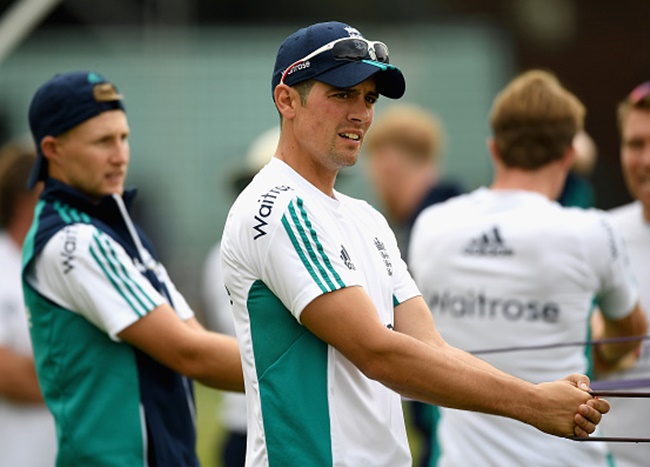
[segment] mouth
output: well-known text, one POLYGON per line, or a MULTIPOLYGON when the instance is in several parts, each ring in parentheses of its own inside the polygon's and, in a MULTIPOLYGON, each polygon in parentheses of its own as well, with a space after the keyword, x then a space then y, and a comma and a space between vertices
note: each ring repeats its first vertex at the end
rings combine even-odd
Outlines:
POLYGON ((126 173, 122 172, 117 172, 115 173, 110 173, 106 175, 106 179, 111 182, 115 183, 116 182, 121 182, 124 178, 126 173))
POLYGON ((339 133, 339 136, 346 139, 353 141, 357 141, 357 142, 361 140, 361 135, 358 133, 349 132, 345 132, 343 133, 339 133))

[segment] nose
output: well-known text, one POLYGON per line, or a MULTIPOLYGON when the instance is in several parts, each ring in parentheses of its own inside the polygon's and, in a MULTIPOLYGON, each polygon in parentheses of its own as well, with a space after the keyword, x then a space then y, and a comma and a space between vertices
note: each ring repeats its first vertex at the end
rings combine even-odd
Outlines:
POLYGON ((359 98, 355 100, 351 108, 349 116, 350 120, 368 124, 372 122, 374 115, 374 106, 366 101, 365 97, 359 95, 359 98))
POLYGON ((130 154, 130 150, 129 143, 127 139, 118 139, 112 152, 112 157, 111 159, 114 164, 124 164, 128 162, 130 154))

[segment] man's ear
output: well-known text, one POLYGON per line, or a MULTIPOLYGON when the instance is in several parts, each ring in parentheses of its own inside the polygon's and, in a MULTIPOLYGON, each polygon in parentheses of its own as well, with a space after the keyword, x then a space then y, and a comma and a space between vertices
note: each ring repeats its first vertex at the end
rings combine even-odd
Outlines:
POLYGON ((300 96, 296 90, 285 84, 279 84, 274 91, 274 99, 278 110, 284 118, 292 119, 295 114, 296 105, 300 105, 300 96))
POLYGON ((59 150, 59 146, 57 138, 48 135, 44 137, 41 141, 40 146, 41 151, 43 155, 48 161, 58 159, 60 156, 59 150))
POLYGON ((572 167, 576 159, 576 150, 573 144, 567 149, 567 150, 561 159, 563 168, 567 170, 567 171, 571 170, 572 167))

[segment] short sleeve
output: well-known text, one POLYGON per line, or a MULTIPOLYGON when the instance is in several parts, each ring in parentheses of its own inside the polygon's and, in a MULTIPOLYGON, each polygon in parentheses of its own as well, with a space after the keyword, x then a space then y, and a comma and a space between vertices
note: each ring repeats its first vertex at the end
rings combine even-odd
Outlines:
POLYGON ((167 278, 166 282, 165 282, 170 294, 174 310, 181 320, 186 320, 191 318, 195 316, 194 312, 190 306, 187 302, 185 298, 178 290, 174 284, 169 278, 165 269, 161 264, 161 268, 165 271, 165 275, 167 278))
POLYGON ((393 297, 394 307, 414 297, 422 295, 412 276, 408 268, 406 263, 403 259, 394 234, 388 229, 390 233, 392 254, 389 256, 395 260, 391 260, 393 268, 393 297))
POLYGON ((597 253, 589 256, 589 260, 593 263, 599 282, 599 289, 596 299, 603 314, 613 319, 621 319, 630 314, 639 299, 638 286, 630 264, 626 247, 624 242, 616 227, 611 223, 604 213, 598 212, 591 240, 594 244, 587 250, 597 253))
POLYGON ((263 262, 262 279, 279 298, 298 320, 305 307, 318 296, 349 286, 361 285, 362 281, 358 273, 346 259, 346 255, 342 248, 345 243, 342 233, 327 211, 321 210, 298 197, 294 197, 288 204, 282 216, 281 225, 278 225, 269 241, 263 262))
POLYGON ((64 308, 83 316, 116 341, 118 333, 165 302, 164 298, 150 283, 137 267, 121 245, 92 225, 84 224, 73 224, 60 231, 50 239, 36 259, 32 278, 27 278, 39 293, 64 308))

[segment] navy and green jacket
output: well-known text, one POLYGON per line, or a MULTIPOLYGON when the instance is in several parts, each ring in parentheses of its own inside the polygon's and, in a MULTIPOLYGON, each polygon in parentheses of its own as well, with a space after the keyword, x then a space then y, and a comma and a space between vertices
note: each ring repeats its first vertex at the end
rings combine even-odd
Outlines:
MULTIPOLYGON (((120 244, 135 262, 143 262, 142 254, 128 227, 135 228, 142 246, 147 249, 152 257, 157 258, 150 243, 110 195, 95 203, 76 189, 49 178, 37 205, 33 225, 24 243, 23 258, 23 287, 31 321, 30 329, 39 381, 47 404, 55 417, 59 450, 56 465, 149 466, 197 466, 193 391, 191 381, 154 360, 146 354, 125 342, 116 342, 80 314, 51 301, 29 285, 26 274, 38 254, 56 233, 74 223, 91 224, 120 244)), ((151 269, 141 267, 142 272, 153 286, 173 305, 167 287, 151 269)), ((123 196, 124 204, 130 207, 136 191, 129 191, 123 196)))

